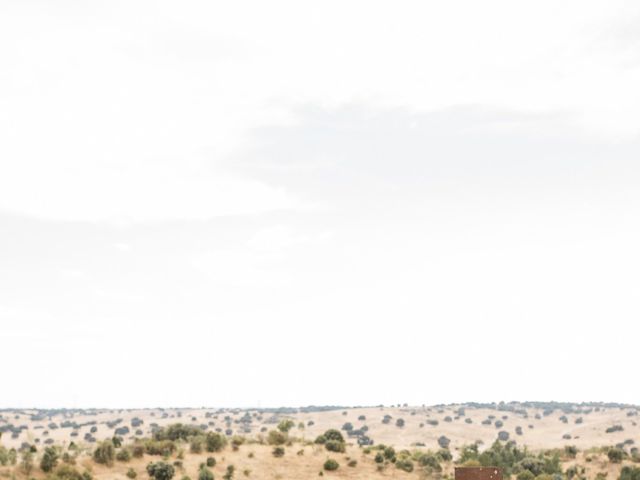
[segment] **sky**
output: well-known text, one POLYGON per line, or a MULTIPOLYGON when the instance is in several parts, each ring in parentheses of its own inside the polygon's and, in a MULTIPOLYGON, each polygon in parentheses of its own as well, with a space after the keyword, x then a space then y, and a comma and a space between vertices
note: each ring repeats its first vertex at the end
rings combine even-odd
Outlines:
POLYGON ((3 368, 0 407, 152 407, 428 404, 469 401, 536 400, 640 402, 629 382, 638 368, 640 262, 640 3, 632 1, 331 1, 148 1, 6 0, 0 3, 0 358, 3 368))

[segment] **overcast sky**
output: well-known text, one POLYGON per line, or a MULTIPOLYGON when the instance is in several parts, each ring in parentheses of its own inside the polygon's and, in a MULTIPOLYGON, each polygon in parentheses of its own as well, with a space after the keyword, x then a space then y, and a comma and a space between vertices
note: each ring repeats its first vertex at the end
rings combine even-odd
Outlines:
POLYGON ((541 399, 640 402, 639 391, 629 383, 638 369, 640 296, 640 4, 635 1, 321 1, 67 1, 5 0, 0 3, 0 356, 3 367, 0 406, 225 406, 411 403, 541 399))

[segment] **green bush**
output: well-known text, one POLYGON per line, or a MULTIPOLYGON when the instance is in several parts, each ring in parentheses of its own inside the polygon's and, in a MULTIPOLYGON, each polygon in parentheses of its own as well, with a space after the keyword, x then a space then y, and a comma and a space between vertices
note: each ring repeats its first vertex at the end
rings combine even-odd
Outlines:
POLYGON ((325 444, 325 446, 326 450, 334 452, 343 453, 345 452, 345 443, 343 442, 339 442, 335 440, 328 440, 325 444))
POLYGON ((375 462, 380 464, 384 462, 384 457, 381 452, 377 452, 374 458, 374 460, 375 462))
POLYGON ((334 440, 339 442, 344 443, 344 438, 340 431, 335 429, 330 429, 326 431, 323 434, 327 441, 334 440))
POLYGON ((396 457, 395 449, 390 446, 384 447, 383 454, 383 455, 385 459, 390 461, 393 462, 395 461, 396 457))
POLYGON ((206 448, 207 452, 218 452, 222 450, 226 446, 227 442, 226 438, 220 434, 213 432, 209 432, 206 436, 205 440, 206 442, 206 448))
POLYGON ((357 465, 357 460, 353 459, 351 460, 349 460, 347 465, 350 467, 356 467, 357 465))
POLYGON ((279 446, 278 446, 273 449, 272 454, 273 456, 278 458, 284 456, 285 452, 285 450, 283 447, 279 446))
POLYGON ((398 459, 395 463, 396 467, 406 472, 412 472, 414 468, 413 462, 407 458, 403 458, 405 459, 398 459))
POLYGON ((198 480, 214 480, 214 476, 212 472, 209 469, 204 466, 203 466, 199 469, 198 476, 198 480))
POLYGON ((171 480, 175 473, 175 468, 171 465, 167 463, 163 462, 156 462, 154 463, 149 463, 146 468, 148 475, 155 480, 171 480))
POLYGON ((621 471, 620 475, 619 480, 640 480, 640 467, 630 466, 624 466, 621 471))
POLYGON ((190 443, 190 452, 198 454, 203 452, 205 440, 203 436, 196 436, 191 438, 190 443))
POLYGON ((215 458, 213 457, 207 457, 206 462, 206 466, 209 467, 215 467, 216 463, 217 463, 215 458))
POLYGON ((441 448, 448 448, 450 443, 450 439, 443 435, 438 438, 438 443, 441 448))
POLYGON ((21 452, 21 458, 20 465, 23 472, 28 476, 30 475, 34 467, 34 453, 30 449, 26 449, 21 452))
POLYGON ((121 448, 116 454, 116 460, 123 462, 127 462, 131 460, 131 452, 126 448, 121 448))
POLYGON ((59 458, 59 453, 57 447, 49 446, 44 449, 43 457, 41 458, 40 467, 45 473, 51 472, 56 466, 59 458))
POLYGON ((168 456, 174 453, 177 449, 175 442, 171 440, 147 440, 144 445, 145 447, 145 453, 151 455, 168 456))
POLYGON ((339 466, 338 462, 332 459, 327 459, 329 460, 326 460, 323 466, 324 470, 329 471, 333 471, 338 470, 339 466))
POLYGON ((113 442, 110 440, 105 440, 97 446, 93 453, 93 458, 95 462, 99 464, 103 464, 108 466, 112 466, 114 461, 115 455, 115 448, 113 442))
POLYGON ((566 445, 564 449, 565 453, 566 456, 570 458, 576 458, 578 451, 577 447, 575 446, 566 445))
POLYGON ((137 477, 137 473, 136 472, 133 468, 129 468, 126 474, 126 475, 128 478, 133 480, 134 479, 137 477))
POLYGON ((272 430, 268 432, 267 443, 270 445, 282 445, 286 443, 287 439, 287 435, 284 433, 280 431, 276 430, 272 430))
MULTIPOLYGON (((67 464, 63 464, 56 468, 54 472, 50 476, 49 474, 48 480, 86 480, 86 476, 80 473, 76 468, 72 466, 67 464)), ((89 474, 86 471, 85 474, 89 474)))
POLYGON ((145 446, 142 444, 137 443, 135 444, 134 444, 131 450, 132 450, 132 456, 135 458, 141 458, 144 456, 145 450, 145 446))
POLYGON ((288 419, 283 420, 278 423, 277 428, 280 432, 285 433, 285 434, 289 432, 289 430, 295 426, 295 424, 292 420, 288 419))
POLYGON ((453 457, 451 453, 448 449, 440 449, 436 454, 438 458, 442 461, 447 462, 452 461, 453 457))
POLYGON ((235 452, 236 451, 238 450, 240 446, 244 444, 246 440, 243 436, 236 435, 232 437, 231 442, 232 448, 235 452))
POLYGON ((528 470, 524 470, 517 474, 517 480, 533 480, 536 478, 535 475, 528 470))
POLYGON ((233 465, 228 465, 225 474, 223 475, 223 479, 226 480, 232 480, 235 470, 235 466, 233 465))
POLYGON ((168 440, 174 441, 179 440, 188 441, 190 437, 203 435, 203 431, 200 427, 175 423, 177 424, 172 424, 165 427, 161 428, 154 432, 154 439, 159 441, 168 440))
POLYGON ((607 453, 608 458, 611 463, 621 463, 627 454, 626 453, 623 449, 615 447, 616 448, 610 448, 607 453))
POLYGON ((424 467, 431 472, 438 473, 442 471, 442 468, 439 461, 439 457, 431 453, 425 453, 421 454, 417 460, 420 465, 424 467))

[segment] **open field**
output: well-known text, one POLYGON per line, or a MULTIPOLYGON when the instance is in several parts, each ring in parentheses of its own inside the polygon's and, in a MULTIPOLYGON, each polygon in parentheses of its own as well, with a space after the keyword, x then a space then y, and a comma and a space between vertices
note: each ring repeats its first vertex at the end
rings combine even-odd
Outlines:
MULTIPOLYGON (((92 478, 125 479, 126 472, 135 472, 138 478, 147 478, 146 466, 164 458, 144 452, 108 466, 97 464, 92 457, 95 447, 118 436, 117 451, 129 450, 166 431, 168 426, 181 423, 197 435, 216 435, 229 444, 215 453, 216 465, 210 469, 216 478, 222 478, 228 466, 233 464, 235 478, 274 479, 313 478, 323 471, 323 464, 330 457, 340 464, 339 470, 322 473, 341 478, 445 478, 452 475, 454 466, 463 461, 477 462, 477 457, 469 457, 465 446, 476 445, 478 453, 487 450, 499 438, 502 445, 511 445, 528 455, 558 456, 558 471, 566 477, 619 479, 621 468, 639 460, 636 444, 640 438, 639 409, 633 406, 613 405, 506 404, 498 405, 467 405, 430 406, 394 406, 358 408, 320 408, 267 410, 211 409, 75 410, 71 411, 3 410, 0 421, 3 451, 32 449, 35 468, 27 474, 20 466, 20 452, 6 462, 0 473, 6 477, 42 478, 48 475, 37 467, 44 448, 53 447, 80 471, 91 472, 92 478), (341 432, 344 439, 342 451, 329 451, 315 440, 330 428, 341 432), (395 448, 394 460, 375 461, 381 444, 395 448), (270 433, 288 423, 286 438, 274 442, 270 433), (437 470, 422 456, 445 451, 439 454, 437 470), (623 456, 614 459, 607 453, 614 447, 623 456), (411 470, 398 468, 404 459, 411 463, 411 470), (282 456, 276 456, 273 449, 281 444, 282 456)), ((212 454, 193 446, 193 437, 178 438, 172 451, 165 453, 164 461, 176 465, 175 478, 198 478, 200 465, 212 454)), ((510 472, 517 476, 519 466, 510 472)))

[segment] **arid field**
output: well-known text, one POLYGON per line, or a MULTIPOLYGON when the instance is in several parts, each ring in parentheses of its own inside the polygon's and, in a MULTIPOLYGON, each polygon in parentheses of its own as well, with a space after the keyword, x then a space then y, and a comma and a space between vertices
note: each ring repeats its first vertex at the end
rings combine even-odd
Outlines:
POLYGON ((172 478, 208 480, 207 471, 219 478, 288 479, 313 478, 319 475, 341 478, 445 478, 451 476, 456 465, 505 465, 506 472, 521 480, 556 480, 576 478, 618 479, 624 466, 626 476, 640 459, 636 445, 640 439, 639 408, 625 405, 603 404, 510 403, 485 405, 472 404, 439 406, 381 406, 361 408, 315 407, 300 409, 205 409, 79 410, 46 411, 42 410, 3 410, 1 419, 0 473, 7 478, 81 478, 115 479, 136 478, 166 480, 165 473, 148 472, 147 465, 159 462, 173 467, 172 478), (328 459, 337 461, 338 469, 325 468, 328 459), (54 465, 41 465, 45 455, 54 465))

